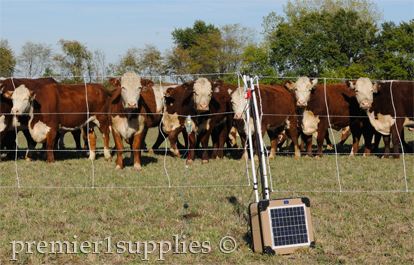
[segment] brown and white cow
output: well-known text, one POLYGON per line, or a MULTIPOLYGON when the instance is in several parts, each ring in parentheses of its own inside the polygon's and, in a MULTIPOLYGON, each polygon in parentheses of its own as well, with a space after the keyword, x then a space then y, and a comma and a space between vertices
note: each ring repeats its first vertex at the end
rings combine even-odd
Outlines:
MULTIPOLYGON (((295 151, 295 158, 300 158, 300 151, 298 145, 298 118, 296 112, 296 108, 294 100, 288 91, 283 86, 279 85, 270 86, 260 85, 256 92, 259 114, 260 116, 263 110, 261 129, 262 136, 267 131, 268 134, 271 141, 271 149, 269 158, 274 158, 277 148, 278 135, 285 129, 288 130, 293 142, 295 151)), ((245 111, 246 109, 246 102, 244 96, 244 91, 242 88, 238 88, 232 95, 232 103, 235 114, 234 118, 236 127, 244 143, 247 130, 245 111)), ((254 128, 252 119, 250 120, 252 132, 254 134, 254 128)))
MULTIPOLYGON (((35 142, 41 143, 46 142, 47 163, 54 162, 53 150, 58 131, 73 131, 89 125, 91 127, 98 126, 104 138, 104 157, 108 162, 111 158, 109 151, 109 123, 105 106, 108 98, 112 94, 104 87, 97 84, 90 84, 70 85, 57 83, 30 87, 23 85, 18 86, 15 90, 8 90, 2 93, 7 98, 11 99, 13 103, 13 107, 10 112, 18 116, 28 116, 29 120, 28 125, 29 132, 35 142)), ((90 144, 90 159, 95 159, 95 133, 89 134, 90 144)))
POLYGON ((169 133, 169 137, 172 151, 178 154, 176 143, 178 133, 185 132, 185 125, 186 117, 190 115, 192 122, 192 132, 189 136, 190 148, 189 163, 192 163, 195 155, 194 150, 197 145, 195 135, 202 145, 202 163, 207 163, 209 159, 207 147, 211 135, 213 143, 212 159, 218 159, 223 158, 223 147, 230 132, 233 117, 229 113, 231 110, 231 100, 230 95, 236 87, 219 81, 212 82, 205 78, 199 78, 194 81, 189 83, 185 83, 178 87, 167 90, 166 103, 166 115, 163 121, 163 130, 169 133))
POLYGON ((117 89, 109 103, 109 110, 117 157, 116 166, 115 170, 119 170, 123 168, 122 154, 123 152, 123 143, 122 139, 128 140, 133 152, 134 162, 134 169, 138 171, 142 170, 141 163, 141 150, 148 128, 158 126, 161 116, 156 114, 156 103, 154 91, 152 87, 154 84, 151 80, 143 79, 134 72, 130 71, 125 73, 120 79, 113 78, 109 79, 109 83, 117 89))
MULTIPOLYGON (((313 79, 312 81, 307 77, 300 77, 295 83, 290 80, 285 82, 285 87, 289 90, 295 92, 296 103, 298 107, 298 114, 301 120, 305 110, 316 86, 318 82, 318 79, 313 79)), ((342 134, 340 142, 336 145, 339 149, 351 134, 349 126, 342 128, 342 134)), ((330 140, 329 133, 325 133, 325 140, 327 144, 327 149, 332 151, 333 145, 330 140)), ((317 139, 317 133, 312 135, 317 139)))
MULTIPOLYGON (((399 148, 400 138, 403 142, 403 127, 414 127, 414 120, 413 116, 414 110, 414 82, 410 81, 398 81, 378 82, 372 83, 369 78, 365 78, 361 77, 356 81, 346 83, 350 89, 355 91, 357 100, 360 108, 365 111, 372 126, 380 133, 385 136, 384 140, 386 148, 384 157, 389 157, 389 143, 386 142, 391 132, 394 147, 393 158, 399 158, 400 154, 399 148)), ((408 149, 408 145, 403 145, 408 149)))
MULTIPOLYGON (((349 126, 353 137, 353 143, 351 155, 357 154, 359 140, 362 134, 364 134, 364 138, 371 142, 373 131, 368 122, 365 115, 361 113, 354 92, 348 89, 346 84, 336 84, 326 85, 326 97, 325 94, 325 85, 319 85, 316 86, 303 114, 302 125, 302 130, 305 135, 311 135, 318 132, 317 141, 318 148, 316 158, 322 157, 322 147, 325 136, 330 125, 337 130, 349 126), (363 122, 364 127, 361 126, 363 122)), ((311 144, 312 138, 308 136, 307 141, 307 155, 312 156, 311 144)), ((371 153, 366 144, 364 155, 371 153)))
POLYGON ((40 86, 44 84, 53 84, 58 83, 52 78, 29 79, 23 78, 18 78, 8 79, 2 78, 0 81, 0 146, 8 146, 8 149, 12 148, 15 149, 15 137, 8 137, 6 142, 5 136, 8 132, 17 130, 18 131, 23 131, 27 141, 28 145, 28 150, 26 153, 26 160, 29 161, 33 158, 33 151, 37 143, 32 139, 28 130, 28 120, 26 116, 14 116, 11 112, 13 105, 12 99, 4 97, 2 92, 10 91, 14 91, 15 88, 23 85, 27 87, 40 86))

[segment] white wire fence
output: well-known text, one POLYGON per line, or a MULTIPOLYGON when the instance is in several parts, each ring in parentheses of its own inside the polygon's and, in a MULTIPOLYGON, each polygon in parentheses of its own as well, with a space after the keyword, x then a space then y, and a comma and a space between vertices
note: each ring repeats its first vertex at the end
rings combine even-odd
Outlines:
MULTIPOLYGON (((243 177, 238 179, 239 184, 223 184, 191 185, 180 186, 171 184, 170 174, 166 164, 166 160, 170 147, 168 143, 166 135, 162 132, 162 122, 166 116, 172 114, 162 113, 146 113, 150 115, 161 115, 161 122, 159 126, 159 131, 163 137, 165 143, 165 147, 156 149, 153 151, 164 151, 163 168, 168 185, 154 185, 125 186, 121 185, 113 186, 100 186, 95 183, 96 174, 94 161, 91 158, 91 185, 85 186, 26 186, 22 185, 19 173, 18 153, 27 150, 19 150, 18 145, 20 144, 16 136, 15 162, 16 185, 6 185, 0 186, 0 189, 27 188, 28 189, 142 189, 187 188, 248 187, 253 185, 248 172, 252 170, 246 158, 245 161, 243 177)), ((401 148, 402 158, 403 176, 405 184, 405 189, 373 190, 345 190, 341 184, 341 162, 338 158, 342 156, 348 156, 350 152, 341 152, 337 150, 336 145, 337 141, 334 134, 331 122, 331 118, 338 117, 345 117, 338 115, 330 115, 328 103, 326 96, 326 80, 331 79, 346 81, 342 78, 322 78, 324 82, 326 115, 319 115, 319 117, 328 117, 330 136, 333 139, 334 151, 324 152, 324 155, 331 156, 335 156, 335 162, 332 166, 335 170, 335 176, 337 183, 337 189, 315 190, 296 190, 294 187, 290 190, 279 190, 273 188, 273 177, 285 169, 279 165, 276 167, 274 162, 267 161, 267 166, 270 171, 270 175, 271 191, 276 192, 303 193, 319 192, 334 193, 340 192, 359 193, 367 193, 372 192, 379 193, 388 192, 392 193, 401 192, 413 192, 407 181, 414 177, 410 174, 414 171, 414 162, 413 169, 407 177, 407 171, 406 156, 411 154, 406 153, 403 147, 401 148), (277 173, 272 175, 272 171, 277 173)), ((86 114, 88 121, 90 116, 97 115, 106 113, 89 112, 86 78, 82 77, 85 84, 85 88, 87 112, 47 113, 38 114, 43 115, 49 114, 54 115, 63 115, 86 114)), ((162 84, 163 80, 173 77, 169 76, 141 76, 144 78, 150 79, 156 83, 162 84)), ((200 117, 207 117, 217 115, 233 115, 235 112, 226 112, 222 113, 210 113, 206 114, 192 115, 193 118, 200 117)), ((216 73, 204 75, 191 75, 197 77, 236 75, 239 79, 240 73, 216 73)), ((53 152, 66 152, 70 151, 83 152, 91 152, 91 150, 79 149, 72 148, 67 150, 53 149, 53 152)), ((394 99, 390 98, 390 103, 393 107, 395 114, 393 119, 401 118, 414 120, 414 112, 412 117, 400 117, 396 115, 394 99)), ((264 113, 261 109, 261 116, 285 116, 289 114, 264 113)), ((270 77, 266 76, 260 78, 289 79, 295 81, 298 77, 270 77)), ((148 150, 146 148, 136 149, 124 148, 123 152, 140 151, 148 150)), ((240 148, 214 148, 217 150, 236 151, 240 151, 240 148)), ((294 155, 294 151, 289 151, 283 150, 282 155, 294 155)), ((210 147, 206 149, 202 148, 193 149, 196 151, 201 151, 206 150, 211 151, 214 149, 210 147)), ((9 115, 15 115, 10 113, 0 113, 0 118, 9 115)), ((376 170, 381 170, 381 160, 379 160, 376 170)), ((182 153, 187 152, 191 149, 177 149, 182 153)), ((43 152, 51 150, 40 149, 30 150, 43 152)), ((102 152, 102 148, 97 147, 95 152, 102 152)), ((301 167, 301 161, 297 160, 297 167, 301 167)), ((145 175, 145 165, 140 174, 145 175)), ((13 128, 17 136, 17 124, 13 128)), ((384 153, 371 153, 371 155, 381 155, 384 153)), ((6 152, 10 152, 10 150, 0 150, 1 153, 6 152)), ((42 167, 45 169, 49 166, 45 163, 42 167)), ((398 135, 400 142, 403 140, 401 135, 398 135)), ((384 81, 397 82, 392 80, 377 80, 384 81)), ((361 116, 346 116, 349 117, 357 118, 361 116)), ((87 133, 89 130, 89 123, 87 123, 87 133)), ((269 155, 268 147, 265 152, 269 155)), ((358 153, 359 157, 364 153, 358 153)), ((90 147, 89 136, 88 138, 88 143, 90 147)), ((180 115, 186 118, 187 115, 180 115)), ((115 148, 111 151, 118 151, 115 148)), ((414 94, 414 84, 413 86, 413 96, 414 94)), ((277 98, 274 103, 277 104, 277 98)), ((209 167, 208 163, 205 167, 209 167)), ((262 99, 260 96, 260 103, 262 99)), ((178 118, 179 115, 175 114, 178 118)))

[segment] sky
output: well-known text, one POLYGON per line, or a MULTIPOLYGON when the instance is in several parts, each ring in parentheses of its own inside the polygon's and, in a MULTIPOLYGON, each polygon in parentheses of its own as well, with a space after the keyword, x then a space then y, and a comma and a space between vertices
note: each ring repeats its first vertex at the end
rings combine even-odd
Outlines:
MULTIPOLYGON (((234 24, 239 23, 243 26, 254 29, 258 34, 262 31, 263 18, 271 12, 283 15, 283 6, 288 1, 282 0, 267 1, 263 0, 214 0, 210 1, 192 0, 183 1, 105 0, 0 0, 0 38, 7 39, 16 56, 21 52, 21 48, 26 41, 51 44, 55 52, 60 52, 57 44, 60 39, 69 40, 76 40, 85 45, 91 51, 99 49, 105 53, 107 63, 113 63, 131 47, 144 48, 146 44, 153 44, 162 52, 172 47, 173 43, 171 32, 179 28, 192 27, 195 20, 201 20, 219 27, 228 24, 234 24)), ((402 21, 407 22, 414 18, 414 0, 379 0, 375 2, 384 15, 384 21, 393 21, 398 24, 402 21)), ((262 35, 257 34, 259 42, 262 35)))

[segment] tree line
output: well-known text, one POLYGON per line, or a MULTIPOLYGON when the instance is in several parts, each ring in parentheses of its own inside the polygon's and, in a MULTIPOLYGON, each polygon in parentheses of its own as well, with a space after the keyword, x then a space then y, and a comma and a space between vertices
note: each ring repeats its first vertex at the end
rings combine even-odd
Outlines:
POLYGON ((104 82, 107 76, 120 76, 129 69, 146 76, 171 76, 175 82, 183 82, 202 74, 211 74, 210 79, 220 78, 231 83, 236 83, 235 76, 225 74, 241 71, 264 76, 263 82, 269 84, 280 82, 276 77, 291 77, 300 76, 336 78, 353 78, 366 77, 385 80, 414 80, 414 19, 397 24, 391 21, 380 23, 383 15, 374 2, 364 0, 290 0, 283 8, 284 16, 272 12, 263 19, 262 41, 257 42, 257 31, 239 24, 230 24, 219 27, 197 19, 191 27, 176 29, 171 33, 174 45, 162 54, 154 44, 146 44, 144 48, 131 47, 114 62, 107 63, 103 50, 90 51, 86 45, 74 40, 60 40, 57 44, 60 49, 60 53, 54 53, 51 45, 28 41, 22 46, 20 54, 16 55, 5 39, 0 39, 0 76, 7 77, 17 75, 30 78, 51 76, 56 78, 61 82, 79 83, 84 82, 83 76, 87 77, 87 82, 104 82))

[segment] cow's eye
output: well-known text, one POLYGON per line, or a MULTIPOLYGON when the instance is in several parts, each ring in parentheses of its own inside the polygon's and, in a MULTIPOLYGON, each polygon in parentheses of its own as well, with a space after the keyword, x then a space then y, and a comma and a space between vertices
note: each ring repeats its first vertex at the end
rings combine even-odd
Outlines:
POLYGON ((124 90, 127 88, 123 87, 121 88, 124 90))
POLYGON ((358 90, 355 90, 355 93, 358 93, 358 90))

